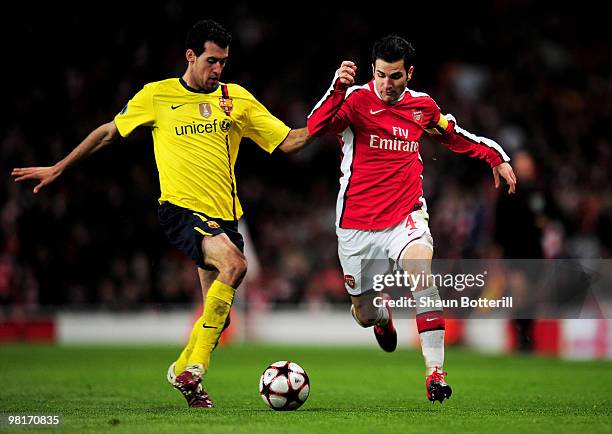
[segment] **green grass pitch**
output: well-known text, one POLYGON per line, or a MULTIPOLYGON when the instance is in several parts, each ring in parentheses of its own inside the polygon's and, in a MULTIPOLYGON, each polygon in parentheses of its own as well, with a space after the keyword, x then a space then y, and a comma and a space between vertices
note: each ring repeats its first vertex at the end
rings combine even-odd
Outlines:
POLYGON ((5 432, 54 431, 66 432, 165 433, 247 433, 308 432, 319 433, 402 432, 587 433, 612 432, 611 408, 612 362, 571 362, 548 358, 521 356, 485 356, 458 349, 447 350, 447 379, 454 392, 450 400, 433 405, 425 399, 423 366, 420 352, 412 350, 399 350, 392 354, 383 353, 373 344, 371 348, 291 347, 237 345, 218 349, 213 356, 213 364, 205 383, 217 407, 213 409, 188 409, 181 395, 165 382, 165 371, 180 349, 171 347, 51 346, 0 345, 0 414, 62 414, 65 422, 58 428, 0 428, 5 432), (276 412, 267 408, 258 395, 259 376, 270 363, 283 359, 295 360, 305 368, 311 379, 311 395, 302 408, 293 412, 276 412))

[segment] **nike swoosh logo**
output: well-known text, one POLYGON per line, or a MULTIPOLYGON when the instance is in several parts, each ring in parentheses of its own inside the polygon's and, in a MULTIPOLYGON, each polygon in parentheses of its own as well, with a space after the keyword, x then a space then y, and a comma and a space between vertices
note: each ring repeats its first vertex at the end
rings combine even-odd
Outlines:
POLYGON ((374 111, 375 110, 370 109, 370 114, 374 115, 379 113, 385 110, 386 109, 382 109, 374 111))
POLYGON ((428 318, 427 317, 426 322, 430 322, 438 319, 440 318, 436 317, 434 318, 428 318))
POLYGON ((182 106, 188 104, 186 103, 178 105, 174 106, 176 105, 173 105, 171 107, 171 109, 174 110, 182 106))
POLYGON ((204 322, 203 327, 204 328, 210 328, 217 329, 217 327, 211 326, 207 326, 204 322))

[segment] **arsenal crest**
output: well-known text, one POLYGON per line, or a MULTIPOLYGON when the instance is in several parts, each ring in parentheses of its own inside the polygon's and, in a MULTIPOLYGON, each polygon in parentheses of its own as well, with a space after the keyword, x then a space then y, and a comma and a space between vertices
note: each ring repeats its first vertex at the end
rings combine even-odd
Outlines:
POLYGON ((227 116, 231 116, 231 114, 233 107, 233 99, 229 97, 222 97, 220 98, 219 99, 219 104, 220 108, 224 111, 227 116))
POLYGON ((200 103, 199 106, 199 111, 203 118, 208 118, 210 117, 212 113, 212 109, 210 103, 206 102, 204 103, 200 103))
POLYGON ((350 275, 346 275, 344 276, 345 282, 345 284, 352 289, 356 288, 355 287, 355 280, 354 276, 350 275))
POLYGON ((413 110, 413 117, 416 122, 421 123, 423 119, 423 114, 421 110, 413 110))

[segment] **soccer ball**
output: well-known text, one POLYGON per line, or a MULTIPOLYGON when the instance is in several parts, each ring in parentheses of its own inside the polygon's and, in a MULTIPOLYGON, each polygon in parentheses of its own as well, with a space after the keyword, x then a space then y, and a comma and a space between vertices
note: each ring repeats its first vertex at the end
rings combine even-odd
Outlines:
POLYGON ((279 361, 270 365, 263 373, 260 378, 259 387, 260 394, 264 402, 273 409, 279 411, 295 410, 301 406, 308 398, 310 390, 309 379, 304 369, 296 363, 289 361, 279 361))

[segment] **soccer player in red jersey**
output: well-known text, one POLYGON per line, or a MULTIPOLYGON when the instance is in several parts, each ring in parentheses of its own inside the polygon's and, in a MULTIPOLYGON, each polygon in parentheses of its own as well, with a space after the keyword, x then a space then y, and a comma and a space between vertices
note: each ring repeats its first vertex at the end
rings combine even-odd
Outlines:
MULTIPOLYGON (((415 52, 410 43, 398 36, 392 35, 381 38, 374 44, 372 59, 373 80, 361 86, 354 86, 356 66, 352 61, 344 61, 336 72, 332 85, 309 116, 308 127, 310 135, 336 134, 342 150, 340 189, 337 202, 336 228, 338 239, 338 252, 345 279, 345 286, 352 300, 351 313, 361 327, 374 326, 374 334, 383 350, 390 352, 396 349, 397 335, 392 321, 390 306, 374 302, 380 294, 363 285, 368 266, 364 259, 392 260, 409 275, 430 274, 433 251, 433 241, 428 225, 428 213, 422 185, 423 162, 419 153, 421 137, 425 132, 455 152, 484 160, 491 166, 496 189, 500 184, 500 175, 509 184, 509 193, 514 193, 517 181, 509 162, 509 158, 500 146, 492 140, 474 135, 460 128, 452 114, 444 115, 430 95, 408 89, 407 84, 414 72, 413 59, 415 52)), ((445 325, 438 288, 422 279, 411 287, 416 304, 416 321, 426 368, 426 397, 433 402, 450 397, 452 390, 445 380, 444 364, 444 333, 445 325)))

